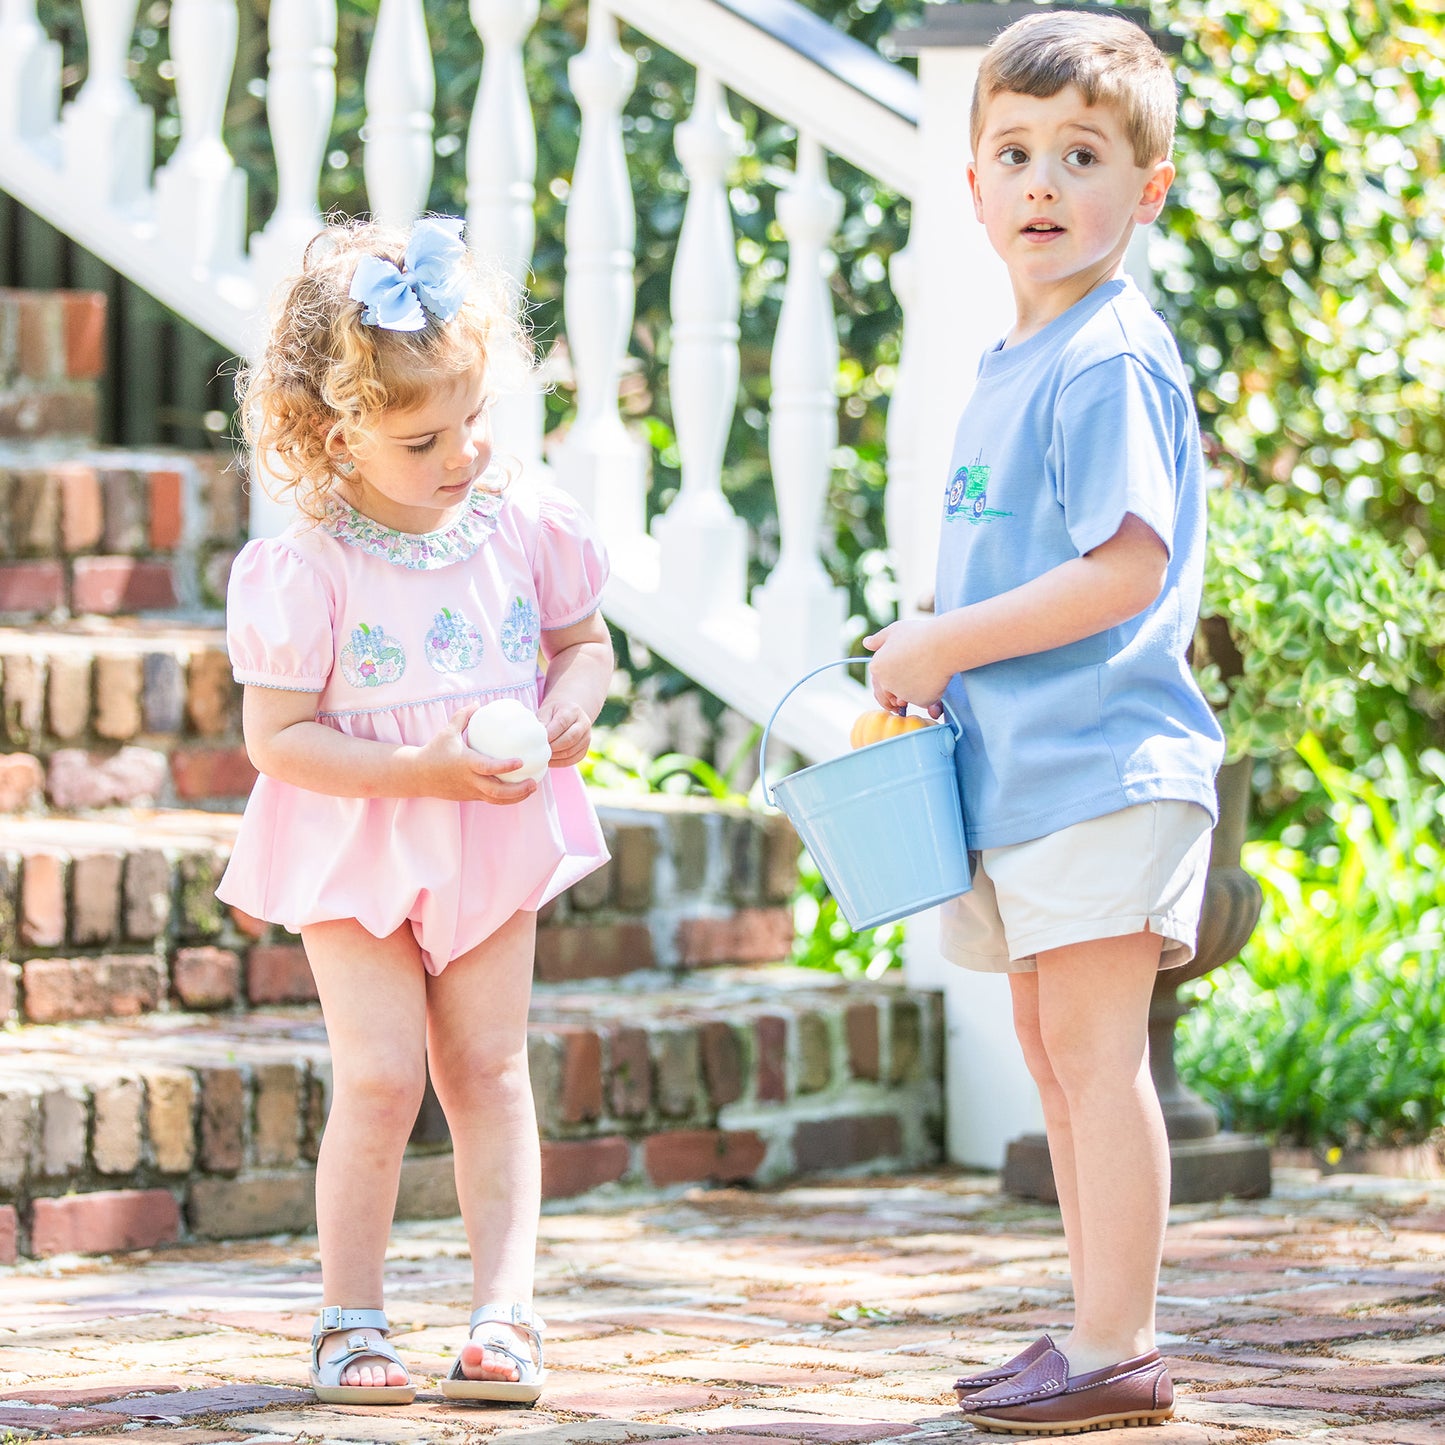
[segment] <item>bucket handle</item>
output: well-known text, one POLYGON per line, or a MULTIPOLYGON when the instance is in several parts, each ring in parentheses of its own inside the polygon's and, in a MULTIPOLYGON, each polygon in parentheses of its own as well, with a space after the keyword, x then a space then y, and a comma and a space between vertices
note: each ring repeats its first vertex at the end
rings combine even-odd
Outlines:
MULTIPOLYGON (((805 674, 788 689, 775 707, 764 729, 759 752, 759 771, 764 799, 769 806, 776 806, 772 789, 767 781, 766 763, 768 742, 772 727, 783 706, 795 691, 805 683, 822 673, 836 667, 847 666, 862 662, 869 662, 869 658, 849 657, 825 663, 805 674)), ((957 739, 962 736, 962 728, 952 707, 944 700, 944 714, 957 739)))

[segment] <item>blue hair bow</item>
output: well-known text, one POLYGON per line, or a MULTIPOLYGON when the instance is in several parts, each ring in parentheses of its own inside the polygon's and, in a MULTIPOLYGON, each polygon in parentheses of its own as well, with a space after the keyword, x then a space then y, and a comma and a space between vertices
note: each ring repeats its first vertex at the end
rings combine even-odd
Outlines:
POLYGON ((460 238, 464 222, 456 217, 419 220, 413 229, 401 270, 384 258, 366 254, 358 262, 349 291, 350 298, 363 304, 362 323, 393 331, 412 332, 425 327, 428 313, 442 323, 450 320, 461 310, 469 280, 465 267, 466 247, 460 238))

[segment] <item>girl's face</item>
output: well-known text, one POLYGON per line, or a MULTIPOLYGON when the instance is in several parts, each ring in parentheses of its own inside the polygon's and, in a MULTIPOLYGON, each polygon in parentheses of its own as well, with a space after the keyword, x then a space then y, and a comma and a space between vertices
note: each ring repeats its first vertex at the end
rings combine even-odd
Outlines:
POLYGON ((481 370, 458 378, 416 407, 384 411, 359 450, 353 448, 355 471, 340 484, 343 495, 358 511, 385 526, 409 533, 436 531, 450 524, 461 511, 477 478, 488 468, 492 457, 489 398, 481 370))

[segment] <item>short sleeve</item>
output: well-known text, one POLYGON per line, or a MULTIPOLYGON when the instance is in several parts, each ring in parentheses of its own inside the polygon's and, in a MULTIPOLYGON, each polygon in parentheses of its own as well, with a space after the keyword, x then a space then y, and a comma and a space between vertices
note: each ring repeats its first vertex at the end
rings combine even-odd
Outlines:
POLYGON ((1054 418, 1052 445, 1055 493, 1063 508, 1069 536, 1081 556, 1114 537, 1128 512, 1140 517, 1158 536, 1173 557, 1179 447, 1186 410, 1176 388, 1129 354, 1121 354, 1093 366, 1069 382, 1060 395, 1054 418))
POLYGON ((573 498, 558 489, 548 487, 539 490, 539 537, 533 564, 543 630, 557 630, 571 626, 590 616, 600 606, 602 590, 609 574, 608 556, 589 516, 573 498))
POLYGON ((227 592, 227 643, 235 680, 241 684, 306 692, 322 692, 333 668, 332 594, 316 569, 281 539, 263 539, 249 542, 232 565, 227 592))

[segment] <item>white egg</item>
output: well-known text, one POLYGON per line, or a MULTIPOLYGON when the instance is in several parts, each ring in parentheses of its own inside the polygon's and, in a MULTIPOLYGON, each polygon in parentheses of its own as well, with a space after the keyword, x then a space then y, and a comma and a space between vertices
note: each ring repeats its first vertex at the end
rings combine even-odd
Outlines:
POLYGON ((514 698, 500 698, 481 707, 474 713, 467 726, 466 735, 470 747, 493 758, 501 759, 516 757, 522 759, 520 767, 496 776, 507 782, 538 778, 547 768, 551 755, 551 746, 544 726, 524 704, 514 698))

